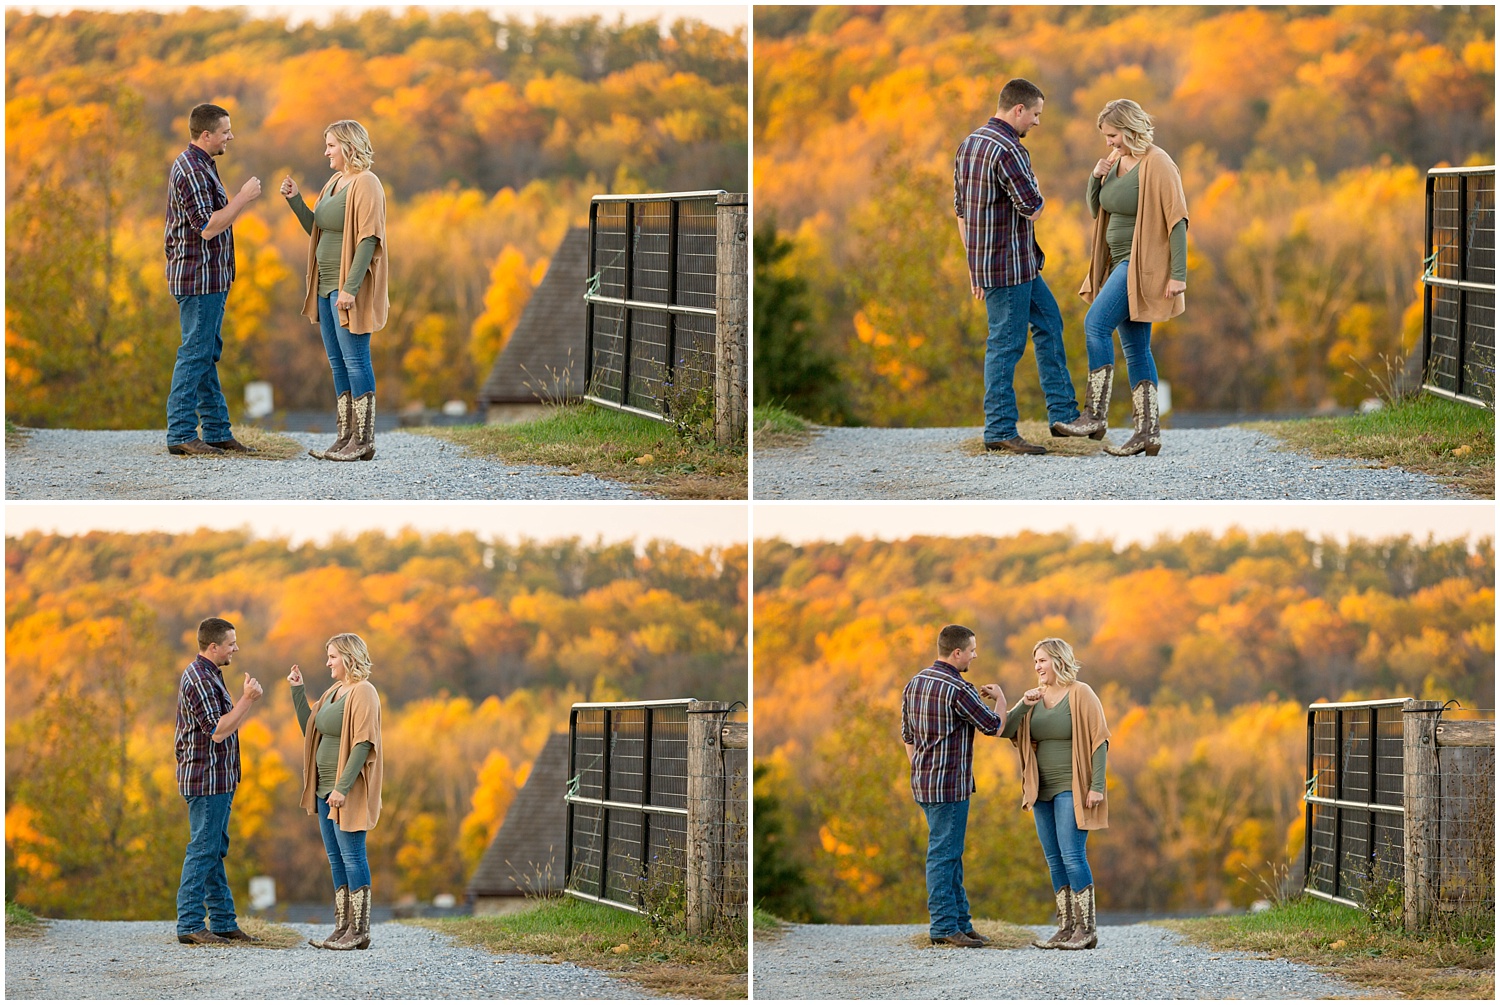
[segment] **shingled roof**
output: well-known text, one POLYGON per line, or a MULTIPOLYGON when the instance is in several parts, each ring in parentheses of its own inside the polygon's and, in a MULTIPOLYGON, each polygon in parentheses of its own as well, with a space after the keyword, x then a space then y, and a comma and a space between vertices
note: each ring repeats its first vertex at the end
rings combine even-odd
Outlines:
POLYGON ((561 379, 566 369, 568 378, 560 383, 567 397, 581 397, 583 385, 586 313, 583 299, 587 278, 588 228, 570 228, 553 257, 542 283, 534 292, 503 351, 498 356, 477 398, 481 410, 492 404, 540 403, 533 387, 546 386, 553 393, 554 375, 561 379))
POLYGON ((566 812, 564 798, 567 789, 568 733, 560 732, 551 735, 533 765, 526 784, 514 799, 498 832, 479 862, 466 891, 469 897, 503 897, 552 893, 562 889, 564 882, 566 812))

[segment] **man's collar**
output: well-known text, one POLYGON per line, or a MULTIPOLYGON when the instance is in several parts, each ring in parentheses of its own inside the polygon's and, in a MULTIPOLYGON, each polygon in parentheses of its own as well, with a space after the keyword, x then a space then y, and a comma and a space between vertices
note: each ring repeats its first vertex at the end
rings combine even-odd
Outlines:
POLYGON ((936 660, 933 665, 933 668, 945 671, 961 677, 963 672, 949 663, 941 660, 936 660))
POLYGON ((1009 135, 1010 137, 1019 141, 1021 138, 1016 130, 1009 122, 998 116, 992 116, 990 120, 991 125, 1001 129, 1009 135))

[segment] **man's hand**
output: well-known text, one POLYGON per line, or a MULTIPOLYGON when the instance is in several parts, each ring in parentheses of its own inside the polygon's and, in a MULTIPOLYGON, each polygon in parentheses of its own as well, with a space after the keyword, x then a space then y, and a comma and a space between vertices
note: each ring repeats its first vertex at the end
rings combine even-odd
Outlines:
POLYGON ((1087 808, 1092 808, 1098 805, 1104 801, 1104 794, 1091 790, 1086 794, 1085 803, 1087 808))
POLYGON ((291 176, 287 175, 283 180, 280 186, 280 193, 285 197, 290 198, 298 196, 301 193, 299 187, 291 176))
POLYGON ((1042 215, 1045 209, 1045 204, 1040 207, 1033 213, 1029 215, 1023 214, 1024 218, 1034 222, 1042 215))
POLYGON ((245 182, 238 195, 243 202, 249 202, 259 198, 262 192, 260 179, 253 176, 245 182))
POLYGON ((1023 695, 1023 702, 1028 705, 1034 705, 1042 699, 1043 691, 1042 687, 1038 687, 1027 690, 1023 695))
POLYGON ((336 790, 331 790, 326 800, 331 808, 336 808, 343 807, 347 798, 336 790))
POLYGON ((298 665, 293 665, 290 670, 287 679, 291 685, 296 686, 303 685, 304 682, 298 665))
POLYGON ((1168 283, 1166 289, 1166 297, 1169 299, 1184 293, 1187 287, 1186 282, 1172 279, 1168 283))
POLYGON ((254 701, 258 700, 263 694, 263 689, 256 679, 247 675, 242 690, 242 697, 254 701))

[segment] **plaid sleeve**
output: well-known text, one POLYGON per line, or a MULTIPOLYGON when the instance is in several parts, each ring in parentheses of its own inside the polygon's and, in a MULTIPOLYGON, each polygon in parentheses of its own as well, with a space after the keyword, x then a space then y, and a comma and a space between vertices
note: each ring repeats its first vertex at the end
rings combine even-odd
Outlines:
POLYGON ((955 159, 954 172, 954 206, 956 215, 960 218, 965 217, 962 193, 962 184, 960 167, 963 159, 963 151, 961 147, 955 159))
POLYGON ((193 171, 183 171, 176 180, 176 194, 193 231, 200 234, 208 225, 209 220, 215 211, 214 189, 202 173, 193 171))
POLYGON ((185 679, 181 704, 184 713, 196 728, 211 736, 217 727, 221 714, 219 706, 206 681, 199 674, 191 674, 185 679))
POLYGON ((994 735, 1003 727, 1002 719, 986 705, 972 685, 966 684, 955 692, 954 708, 957 715, 973 724, 978 729, 988 735, 994 735))
POLYGON ((1034 215, 1045 203, 1029 165, 1023 162, 1018 152, 1002 146, 998 150, 995 167, 998 178, 1017 211, 1024 216, 1034 215))
POLYGON ((901 716, 901 731, 903 744, 912 744, 916 741, 909 717, 907 697, 910 689, 910 684, 903 690, 901 716))

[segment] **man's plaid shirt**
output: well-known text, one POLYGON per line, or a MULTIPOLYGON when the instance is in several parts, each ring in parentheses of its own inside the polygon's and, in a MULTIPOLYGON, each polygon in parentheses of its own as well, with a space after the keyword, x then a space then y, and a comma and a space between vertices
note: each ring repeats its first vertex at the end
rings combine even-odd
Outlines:
POLYGON ((1025 217, 1035 214, 1044 204, 1026 150, 1012 126, 995 116, 971 134, 959 146, 954 165, 955 213, 962 219, 971 284, 983 288, 1013 286, 1032 281, 1039 275, 1045 258, 1035 239, 1033 221, 1025 217))
POLYGON ((975 790, 972 768, 974 732, 976 728, 991 736, 1002 728, 1003 719, 985 704, 975 688, 961 677, 959 671, 946 662, 938 661, 914 677, 902 691, 902 741, 916 746, 910 775, 914 797, 918 803, 956 802, 966 800, 975 790))
POLYGON ((235 277, 235 254, 232 226, 209 240, 203 240, 202 233, 213 213, 227 206, 229 200, 211 156, 191 143, 175 160, 171 169, 166 213, 165 236, 166 268, 169 292, 173 296, 206 294, 228 291, 235 277))
POLYGON ((179 791, 184 796, 200 796, 234 792, 241 777, 239 738, 237 731, 218 743, 211 739, 221 717, 233 708, 233 703, 219 668, 200 654, 183 673, 180 682, 175 741, 179 791))

